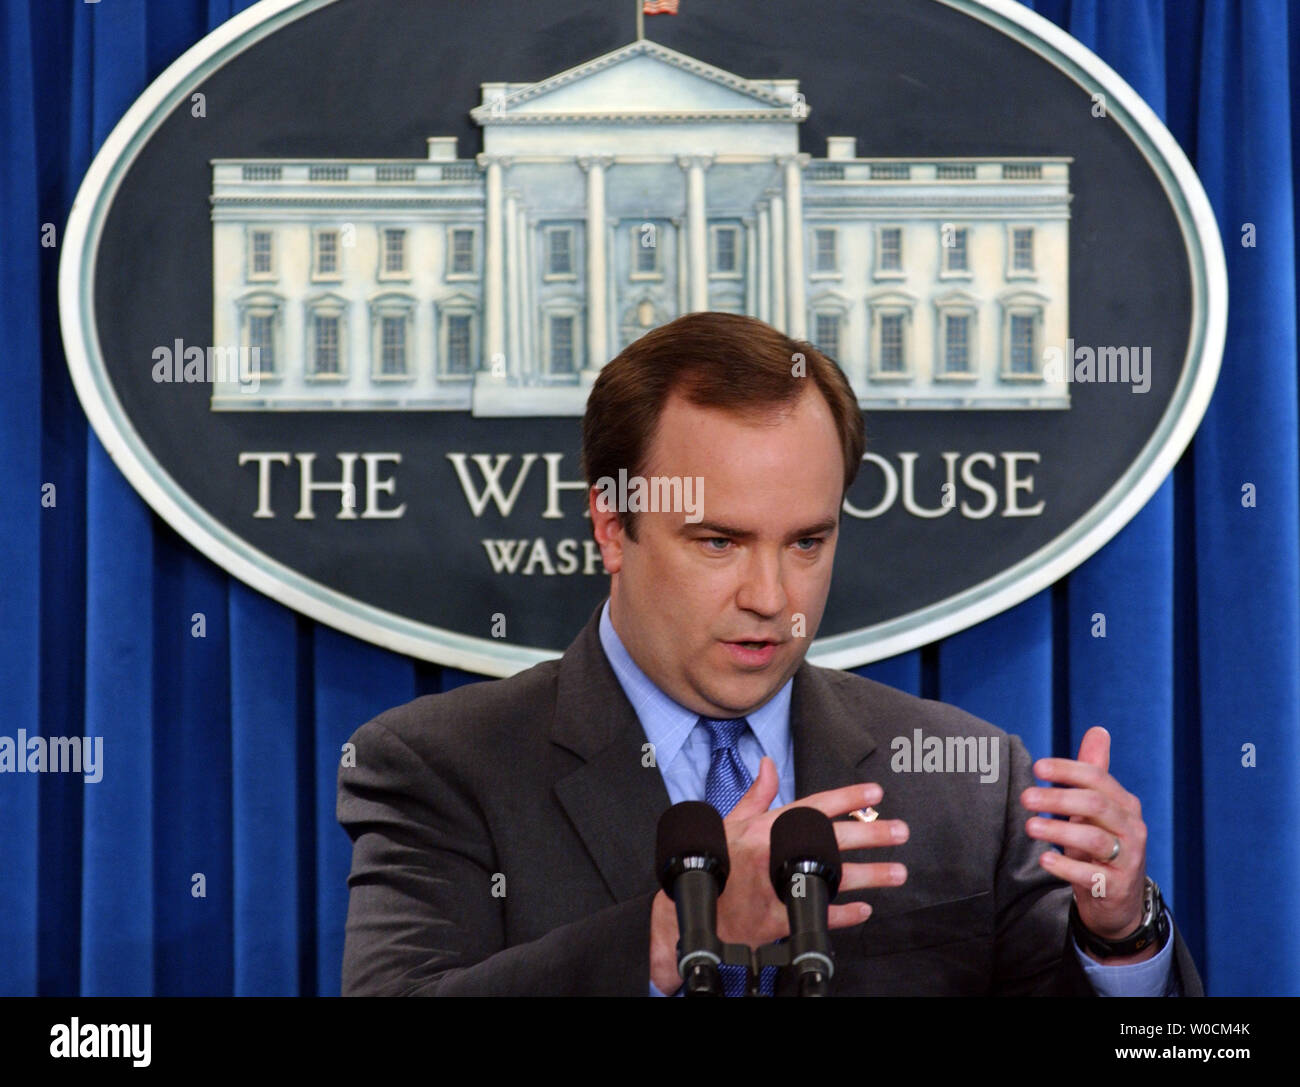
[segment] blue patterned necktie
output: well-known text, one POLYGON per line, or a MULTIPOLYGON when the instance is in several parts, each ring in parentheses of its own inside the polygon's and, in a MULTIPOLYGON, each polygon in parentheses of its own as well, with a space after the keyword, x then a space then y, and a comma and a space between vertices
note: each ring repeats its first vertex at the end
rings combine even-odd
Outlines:
MULTIPOLYGON (((715 719, 701 716, 698 721, 710 734, 712 746, 710 765, 706 781, 705 801, 715 807, 724 818, 752 785, 753 779, 740 757, 738 741, 749 727, 747 719, 715 719)), ((723 964, 719 969, 725 997, 737 997, 745 995, 747 972, 743 966, 723 964)), ((760 990, 765 997, 774 995, 776 967, 766 967, 760 973, 760 990)))

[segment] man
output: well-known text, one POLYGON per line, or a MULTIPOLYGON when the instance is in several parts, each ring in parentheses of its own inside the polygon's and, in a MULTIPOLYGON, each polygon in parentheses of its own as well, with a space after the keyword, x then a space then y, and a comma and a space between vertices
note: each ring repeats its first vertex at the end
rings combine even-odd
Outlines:
POLYGON ((838 994, 1201 994, 1196 968, 1145 877, 1145 829, 1138 804, 1107 772, 1109 736, 1099 728, 1086 734, 1077 759, 1041 759, 1032 770, 1060 788, 1034 788, 1027 753, 1018 739, 961 711, 804 661, 829 592, 842 501, 863 457, 863 423, 853 393, 838 367, 812 348, 746 316, 694 312, 643 336, 605 367, 590 393, 583 425, 583 461, 594 534, 611 579, 610 596, 562 657, 509 678, 420 699, 381 715, 355 733, 356 765, 340 769, 338 815, 354 843, 343 979, 344 994, 672 994, 678 990, 674 906, 656 884, 652 858, 657 818, 671 802, 706 798, 724 814, 732 872, 717 908, 722 940, 758 946, 788 934, 786 915, 767 878, 768 833, 779 811, 796 800, 832 817, 844 861, 841 892, 830 913, 838 994), (919 730, 922 748, 971 760, 947 773, 913 773, 899 759, 919 730), (672 502, 617 508, 619 470, 672 502), (870 805, 881 817, 868 823, 842 817, 870 805))

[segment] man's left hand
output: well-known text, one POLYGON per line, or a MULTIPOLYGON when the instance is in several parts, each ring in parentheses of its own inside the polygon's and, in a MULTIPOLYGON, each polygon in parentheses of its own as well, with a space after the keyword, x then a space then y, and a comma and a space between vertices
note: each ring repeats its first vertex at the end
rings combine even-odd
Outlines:
MULTIPOLYGON (((1103 939, 1118 940, 1131 935, 1141 923, 1144 909, 1146 828, 1138 798, 1125 790, 1109 772, 1110 735, 1105 729, 1095 725, 1082 739, 1077 759, 1043 758, 1032 767, 1037 778, 1057 784, 1058 788, 1028 788, 1021 795, 1021 804, 1029 811, 1068 816, 1068 821, 1035 816, 1026 821, 1029 836, 1062 846, 1064 854, 1049 849, 1039 859, 1044 868, 1072 885, 1078 914, 1085 927, 1103 939)), ((1151 958, 1157 950, 1153 946, 1129 958, 1106 962, 1137 962, 1151 958)))

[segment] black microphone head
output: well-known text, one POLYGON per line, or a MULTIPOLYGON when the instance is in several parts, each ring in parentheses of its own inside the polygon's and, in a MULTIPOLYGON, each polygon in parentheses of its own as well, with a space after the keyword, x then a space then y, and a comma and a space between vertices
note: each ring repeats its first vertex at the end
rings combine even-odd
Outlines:
POLYGON ((667 809, 659 819, 656 842, 656 873, 666 893, 672 898, 675 879, 686 870, 701 869, 712 872, 716 879, 720 895, 729 874, 729 856, 722 817, 712 805, 699 801, 684 801, 667 809))
POLYGON ((825 814, 811 807, 790 807, 778 817, 771 828, 770 845, 770 877, 778 896, 784 901, 788 892, 791 876, 797 872, 817 875, 826 881, 831 899, 837 892, 841 876, 841 858, 832 822, 825 814))

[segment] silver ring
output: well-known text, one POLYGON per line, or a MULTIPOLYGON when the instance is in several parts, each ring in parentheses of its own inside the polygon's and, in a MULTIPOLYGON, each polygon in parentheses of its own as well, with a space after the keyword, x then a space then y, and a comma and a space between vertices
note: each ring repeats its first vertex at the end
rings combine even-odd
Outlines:
POLYGON ((1116 836, 1113 848, 1110 854, 1103 863, 1111 863, 1116 859, 1120 852, 1121 848, 1121 844, 1120 839, 1116 836))

